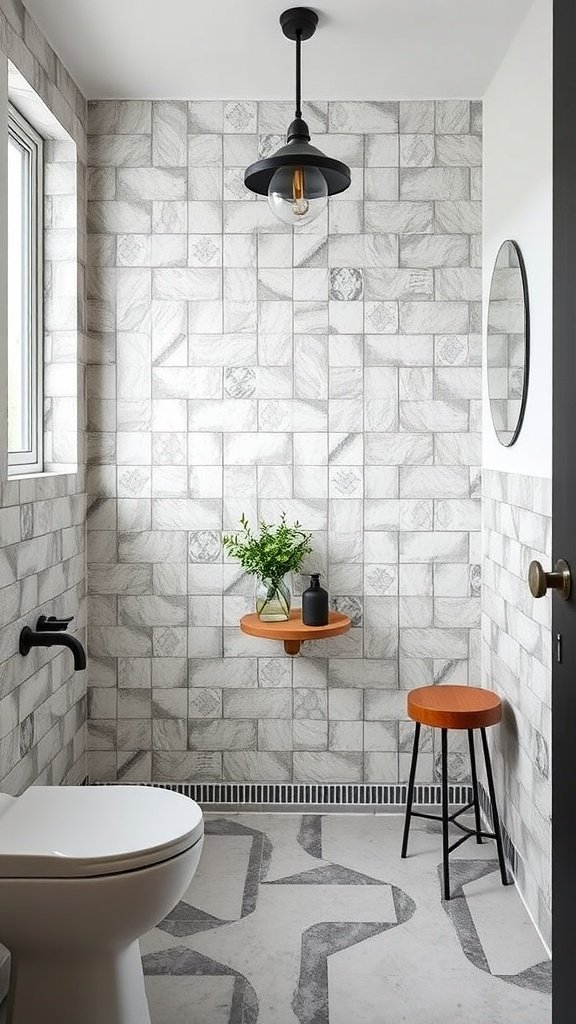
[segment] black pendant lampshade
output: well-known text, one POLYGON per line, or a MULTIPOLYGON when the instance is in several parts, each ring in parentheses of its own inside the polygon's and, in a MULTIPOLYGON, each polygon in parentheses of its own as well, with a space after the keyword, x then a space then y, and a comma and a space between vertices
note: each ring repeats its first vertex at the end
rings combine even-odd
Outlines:
POLYGON ((295 226, 311 223, 326 207, 328 196, 343 192, 349 187, 351 178, 349 166, 327 156, 311 144, 308 126, 302 117, 301 102, 301 42, 311 37, 317 28, 318 15, 308 8, 294 8, 284 12, 279 19, 284 35, 296 42, 296 103, 295 118, 287 130, 287 143, 272 156, 255 162, 246 169, 244 179, 246 187, 257 194, 267 196, 271 211, 284 222, 295 226))

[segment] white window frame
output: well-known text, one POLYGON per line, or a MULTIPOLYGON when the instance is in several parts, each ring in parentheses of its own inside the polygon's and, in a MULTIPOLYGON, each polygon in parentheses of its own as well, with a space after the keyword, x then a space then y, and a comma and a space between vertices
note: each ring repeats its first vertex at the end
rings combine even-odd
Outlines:
POLYGON ((43 230, 44 214, 43 159, 43 139, 13 105, 9 104, 8 134, 29 152, 29 205, 30 215, 28 227, 28 269, 30 285, 29 293, 30 357, 29 403, 31 448, 27 451, 8 452, 8 468, 10 476, 43 472, 43 378, 44 356, 43 333, 43 304, 44 250, 43 230))

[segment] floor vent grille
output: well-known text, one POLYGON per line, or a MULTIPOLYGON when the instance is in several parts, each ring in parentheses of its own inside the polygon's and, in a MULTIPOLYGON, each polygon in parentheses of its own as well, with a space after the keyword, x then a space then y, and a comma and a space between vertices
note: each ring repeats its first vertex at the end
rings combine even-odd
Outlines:
MULTIPOLYGON (((134 783, 169 789, 182 794, 203 805, 250 806, 258 805, 277 806, 327 806, 394 807, 403 808, 406 802, 407 784, 380 785, 376 784, 314 784, 234 783, 134 783)), ((421 805, 441 805, 441 788, 439 784, 416 785, 415 792, 415 803, 421 805)), ((449 785, 449 799, 451 804, 464 805, 472 799, 471 787, 464 785, 449 785)), ((112 785, 116 783, 101 783, 112 785)))

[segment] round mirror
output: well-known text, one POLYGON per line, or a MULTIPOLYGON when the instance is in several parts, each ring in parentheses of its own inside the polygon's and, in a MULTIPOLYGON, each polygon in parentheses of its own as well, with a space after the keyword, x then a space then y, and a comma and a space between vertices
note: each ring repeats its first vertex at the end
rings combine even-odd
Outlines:
POLYGON ((487 367, 489 400, 493 424, 500 443, 505 446, 511 446, 519 435, 525 408, 528 382, 529 340, 529 320, 527 282, 523 259, 519 247, 514 241, 506 240, 499 249, 492 272, 487 319, 487 367))

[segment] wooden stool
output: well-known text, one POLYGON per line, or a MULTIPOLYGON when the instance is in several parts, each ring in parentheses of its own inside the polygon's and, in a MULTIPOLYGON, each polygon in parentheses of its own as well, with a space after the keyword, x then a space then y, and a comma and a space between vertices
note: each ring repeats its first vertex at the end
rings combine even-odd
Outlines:
POLYGON ((509 884, 506 868, 489 751, 486 735, 486 727, 497 724, 501 720, 502 708, 500 697, 492 691, 475 687, 451 685, 439 685, 419 688, 408 693, 407 704, 408 716, 416 722, 408 788, 406 814, 401 857, 406 858, 411 816, 442 821, 444 899, 450 900, 449 854, 472 836, 478 843, 482 843, 482 838, 496 839, 501 878, 504 885, 509 884), (420 732, 422 724, 441 729, 442 816, 412 811, 420 732), (447 757, 448 759, 448 729, 467 730, 468 734, 473 794, 473 800, 454 814, 449 814, 447 757), (480 729, 492 814, 493 832, 482 831, 474 743, 474 729, 480 729), (462 814, 474 807, 475 828, 471 829, 456 820, 462 814), (449 828, 451 822, 465 834, 449 846, 449 828))

